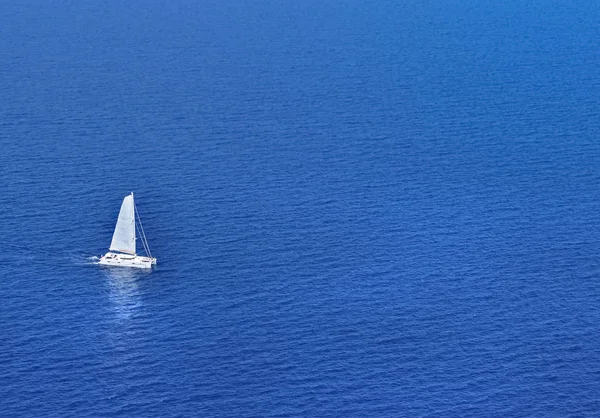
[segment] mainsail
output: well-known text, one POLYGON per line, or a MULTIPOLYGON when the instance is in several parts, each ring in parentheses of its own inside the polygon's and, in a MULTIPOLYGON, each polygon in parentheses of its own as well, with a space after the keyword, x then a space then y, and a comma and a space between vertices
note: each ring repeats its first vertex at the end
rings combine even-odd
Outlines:
POLYGON ((135 223, 135 219, 133 193, 130 195, 125 197, 122 203, 112 240, 110 247, 110 251, 116 251, 136 255, 135 223))

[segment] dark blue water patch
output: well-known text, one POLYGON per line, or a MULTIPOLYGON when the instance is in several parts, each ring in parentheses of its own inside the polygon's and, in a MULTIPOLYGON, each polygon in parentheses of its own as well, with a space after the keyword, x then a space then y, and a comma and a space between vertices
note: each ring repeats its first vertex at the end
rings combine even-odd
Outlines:
POLYGON ((598 4, 588 1, 572 4, 557 0, 501 4, 350 2, 342 8, 328 1, 297 4, 224 2, 110 2, 99 4, 4 4, 0 52, 0 230, 3 236, 0 317, 0 406, 9 416, 596 416, 598 409, 598 247, 600 160, 598 104, 598 4), (158 267, 151 272, 99 268, 95 263, 108 246, 122 197, 133 192, 158 267))

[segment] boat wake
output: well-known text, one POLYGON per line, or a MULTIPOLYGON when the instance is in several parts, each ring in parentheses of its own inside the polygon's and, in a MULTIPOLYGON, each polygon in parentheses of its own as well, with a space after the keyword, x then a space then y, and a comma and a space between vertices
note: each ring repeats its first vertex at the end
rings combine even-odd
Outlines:
POLYGON ((89 265, 97 265, 100 259, 98 256, 84 256, 82 261, 81 259, 80 259, 78 264, 89 265))

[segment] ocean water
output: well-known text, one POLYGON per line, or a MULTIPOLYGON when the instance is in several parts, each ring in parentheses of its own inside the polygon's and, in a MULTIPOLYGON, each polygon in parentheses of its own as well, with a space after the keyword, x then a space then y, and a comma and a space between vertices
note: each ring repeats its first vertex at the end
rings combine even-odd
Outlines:
POLYGON ((0 416, 379 417, 596 416, 600 415, 600 8, 598 1, 329 1, 76 1, 0 0, 0 416), (122 197, 133 191, 158 268, 152 272, 99 268, 96 257, 107 251, 122 197))

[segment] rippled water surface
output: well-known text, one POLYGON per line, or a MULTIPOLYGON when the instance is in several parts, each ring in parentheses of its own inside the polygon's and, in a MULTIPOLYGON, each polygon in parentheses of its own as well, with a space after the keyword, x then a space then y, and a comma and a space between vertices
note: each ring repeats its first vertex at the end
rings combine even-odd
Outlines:
POLYGON ((168 1, 43 2, 0 0, 0 171, 0 409, 5 416, 208 416, 213 417, 530 416, 597 416, 600 412, 600 113, 600 7, 597 2, 549 0, 508 2, 416 1, 316 2, 168 1), (121 199, 132 190, 159 268, 152 272, 101 268, 94 263, 108 247, 121 199))

